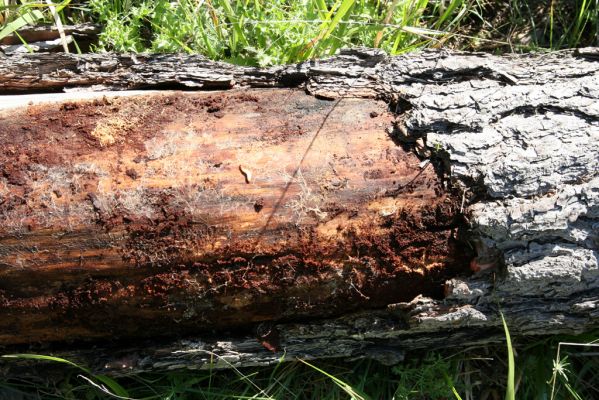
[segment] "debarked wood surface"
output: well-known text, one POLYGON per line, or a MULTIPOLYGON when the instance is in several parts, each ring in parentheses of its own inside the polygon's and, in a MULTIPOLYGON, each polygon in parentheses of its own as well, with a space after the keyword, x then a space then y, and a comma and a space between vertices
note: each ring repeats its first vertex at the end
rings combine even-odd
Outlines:
POLYGON ((393 117, 384 102, 360 99, 320 100, 294 89, 265 89, 209 93, 166 93, 31 106, 2 115, 3 224, 1 229, 2 297, 0 342, 7 344, 101 338, 150 337, 246 326, 258 322, 339 315, 357 308, 373 308, 411 299, 420 294, 441 297, 444 280, 467 268, 472 254, 457 243, 460 200, 444 188, 433 168, 422 167, 417 157, 401 148, 385 131, 393 117))

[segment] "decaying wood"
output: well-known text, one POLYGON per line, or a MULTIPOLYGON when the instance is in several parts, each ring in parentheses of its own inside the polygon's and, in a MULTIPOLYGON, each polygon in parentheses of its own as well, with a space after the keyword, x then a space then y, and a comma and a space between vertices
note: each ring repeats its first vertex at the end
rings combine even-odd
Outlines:
MULTIPOLYGON (((324 320, 273 321, 256 325, 236 334, 191 335, 187 339, 118 352, 105 346, 88 353, 78 351, 75 356, 95 362, 97 367, 143 370, 155 368, 200 367, 216 353, 223 364, 248 365, 274 363, 285 350, 288 357, 372 357, 389 362, 397 361, 405 350, 435 346, 474 344, 502 340, 498 308, 504 313, 514 337, 555 333, 578 333, 599 327, 599 51, 590 48, 573 52, 499 57, 483 54, 424 52, 394 58, 368 51, 351 51, 329 60, 263 70, 215 64, 201 58, 185 56, 132 56, 102 55, 46 57, 42 55, 0 59, 0 68, 9 72, 0 77, 0 87, 9 92, 92 86, 101 89, 156 87, 222 88, 303 86, 309 94, 320 98, 341 99, 340 106, 356 97, 385 100, 395 115, 387 116, 380 109, 387 135, 422 158, 433 158, 436 172, 462 190, 453 203, 464 207, 470 229, 470 242, 477 253, 470 266, 479 272, 473 276, 454 276, 445 283, 445 298, 422 297, 324 320)), ((394 202, 406 194, 393 192, 394 202)), ((238 168, 243 185, 248 185, 238 168)))
POLYGON ((373 308, 411 299, 420 293, 441 297, 443 281, 468 268, 469 254, 457 244, 460 200, 446 189, 432 167, 421 166, 418 158, 394 143, 385 130, 393 118, 384 102, 359 99, 336 101, 319 100, 298 90, 243 90, 213 94, 156 94, 117 99, 102 98, 86 102, 70 102, 12 110, 1 117, 4 154, 0 156, 3 201, 0 252, 1 277, 0 344, 83 339, 159 336, 238 327, 259 322, 338 315, 357 308, 373 308))
MULTIPOLYGON (((25 44, 15 45, 2 46, 2 51, 6 54, 10 55, 16 53, 40 52, 44 52, 59 51, 59 49, 63 49, 64 51, 63 40, 61 38, 44 41, 28 43, 26 46, 25 44)), ((65 37, 64 43, 68 46, 73 43, 73 37, 69 35, 65 37)))
MULTIPOLYGON (((0 39, 0 50, 3 50, 6 54, 21 53, 27 53, 41 51, 51 51, 62 47, 60 33, 55 25, 42 25, 38 26, 27 26, 19 29, 18 34, 14 33, 0 39)), ((77 48, 81 51, 87 51, 92 43, 96 42, 101 29, 99 25, 86 23, 75 25, 64 25, 63 30, 69 44, 76 42, 77 48)))

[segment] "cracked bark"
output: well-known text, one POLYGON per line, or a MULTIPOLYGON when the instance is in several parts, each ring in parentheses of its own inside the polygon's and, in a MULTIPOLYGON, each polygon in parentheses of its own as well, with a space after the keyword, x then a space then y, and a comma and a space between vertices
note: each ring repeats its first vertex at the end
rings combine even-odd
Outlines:
POLYGON ((0 59, 0 88, 5 92, 90 88, 99 90, 153 88, 223 89, 303 86, 308 93, 319 98, 338 99, 343 97, 380 98, 392 105, 397 116, 388 130, 399 142, 421 157, 442 161, 444 173, 464 192, 464 204, 477 256, 471 266, 482 271, 470 277, 455 277, 447 281, 445 299, 421 298, 329 319, 298 322, 275 322, 259 326, 251 334, 194 335, 183 340, 155 342, 137 347, 100 345, 92 351, 63 349, 62 354, 114 373, 165 368, 207 368, 213 353, 218 355, 218 367, 264 365, 277 362, 282 353, 271 353, 256 338, 275 331, 286 358, 371 357, 389 363, 400 361, 405 350, 503 341, 498 309, 504 313, 513 337, 566 333, 573 334, 593 330, 599 326, 599 53, 595 48, 545 54, 496 56, 485 54, 427 51, 393 58, 368 50, 351 50, 329 60, 263 70, 212 63, 200 57, 185 56, 59 55, 30 55, 0 59))

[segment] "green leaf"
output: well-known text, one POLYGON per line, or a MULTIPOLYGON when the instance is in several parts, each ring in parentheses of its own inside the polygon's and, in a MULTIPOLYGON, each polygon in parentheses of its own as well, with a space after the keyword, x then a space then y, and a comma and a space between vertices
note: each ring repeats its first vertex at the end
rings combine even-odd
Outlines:
POLYGON ((38 10, 30 10, 30 11, 11 22, 8 23, 0 32, 0 40, 16 31, 24 26, 30 24, 34 24, 38 20, 43 18, 42 12, 38 10))

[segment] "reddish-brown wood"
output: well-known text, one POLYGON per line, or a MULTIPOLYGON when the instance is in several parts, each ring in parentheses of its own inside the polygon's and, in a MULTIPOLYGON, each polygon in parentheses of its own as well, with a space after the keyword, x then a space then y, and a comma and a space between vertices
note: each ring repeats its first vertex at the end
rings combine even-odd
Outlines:
POLYGON ((472 254, 457 242, 460 200, 445 189, 432 164, 421 164, 416 156, 403 150, 386 131, 393 119, 384 102, 364 99, 320 100, 297 90, 271 89, 204 93, 171 93, 32 106, 0 114, 0 195, 0 344, 114 337, 141 337, 239 327, 261 322, 338 315, 346 311, 408 301, 418 294, 441 297, 444 280, 467 268, 472 254))

